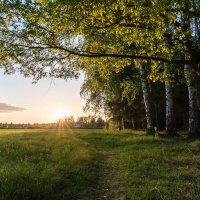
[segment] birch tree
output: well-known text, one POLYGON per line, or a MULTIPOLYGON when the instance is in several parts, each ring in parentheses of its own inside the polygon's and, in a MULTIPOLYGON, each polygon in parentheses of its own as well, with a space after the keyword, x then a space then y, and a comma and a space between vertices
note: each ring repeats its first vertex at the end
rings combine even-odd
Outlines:
MULTIPOLYGON (((0 13, 0 67, 4 68, 6 73, 12 73, 15 69, 26 76, 34 76, 35 80, 48 76, 64 78, 65 79, 78 76, 80 70, 84 70, 88 66, 100 65, 102 71, 109 67, 106 63, 111 62, 116 71, 123 70, 124 66, 133 65, 139 69, 141 62, 151 62, 151 78, 157 80, 161 78, 159 72, 156 77, 154 72, 159 71, 159 67, 161 63, 174 64, 185 66, 190 66, 192 72, 194 72, 196 77, 199 67, 200 58, 199 53, 199 8, 200 4, 198 0, 174 0, 170 1, 166 0, 120 0, 112 1, 80 0, 76 1, 72 0, 67 1, 57 0, 38 0, 34 1, 28 0, 1 0, 0 13), (169 47, 164 44, 167 37, 171 44, 169 47), (139 51, 133 50, 139 48, 139 51)), ((189 122, 189 134, 192 136, 196 134, 197 128, 192 128, 189 122)), ((194 113, 195 106, 190 106, 190 113, 194 113)), ((188 86, 190 99, 194 99, 190 90, 188 86)), ((198 118, 194 117, 195 125, 198 118)))

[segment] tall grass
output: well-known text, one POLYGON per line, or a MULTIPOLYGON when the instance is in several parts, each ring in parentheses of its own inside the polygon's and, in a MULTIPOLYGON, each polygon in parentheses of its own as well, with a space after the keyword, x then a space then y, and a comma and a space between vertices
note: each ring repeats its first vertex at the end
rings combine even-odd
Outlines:
POLYGON ((69 199, 81 196, 83 196, 94 187, 99 177, 96 176, 100 163, 99 158, 94 149, 90 147, 87 142, 83 142, 75 136, 75 134, 68 131, 51 131, 39 130, 25 131, 22 130, 18 131, 12 131, 9 133, 2 133, 0 136, 0 200, 46 200, 69 199))

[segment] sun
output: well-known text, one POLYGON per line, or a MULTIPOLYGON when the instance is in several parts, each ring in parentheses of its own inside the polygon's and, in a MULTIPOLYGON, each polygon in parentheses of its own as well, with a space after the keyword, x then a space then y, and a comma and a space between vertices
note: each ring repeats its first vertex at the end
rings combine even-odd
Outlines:
POLYGON ((51 119, 55 121, 61 119, 65 118, 68 114, 65 110, 61 109, 60 110, 56 110, 56 111, 52 113, 51 118, 51 119))

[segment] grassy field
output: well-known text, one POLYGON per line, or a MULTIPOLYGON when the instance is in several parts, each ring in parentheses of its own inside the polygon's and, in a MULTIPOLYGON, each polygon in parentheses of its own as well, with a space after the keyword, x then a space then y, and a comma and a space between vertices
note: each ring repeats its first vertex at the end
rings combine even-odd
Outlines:
POLYGON ((143 132, 124 131, 120 132, 117 131, 91 130, 0 130, 0 200, 104 200, 200 200, 200 140, 189 141, 182 138, 174 139, 167 139, 146 137, 143 132))

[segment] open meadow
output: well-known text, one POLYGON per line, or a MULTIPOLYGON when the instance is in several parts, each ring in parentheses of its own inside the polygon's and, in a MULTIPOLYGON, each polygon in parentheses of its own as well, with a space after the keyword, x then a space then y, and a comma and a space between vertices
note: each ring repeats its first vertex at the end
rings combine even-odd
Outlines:
POLYGON ((103 199, 110 200, 116 200, 120 199, 129 200, 200 200, 200 140, 186 140, 182 138, 172 139, 147 137, 144 132, 136 131, 120 131, 90 130, 86 129, 78 130, 19 130, 0 130, 0 200, 99 200, 103 199))
POLYGON ((0 200, 200 200, 200 0, 59 0, 0 0, 0 89, 1 93, 0 104, 0 200))

